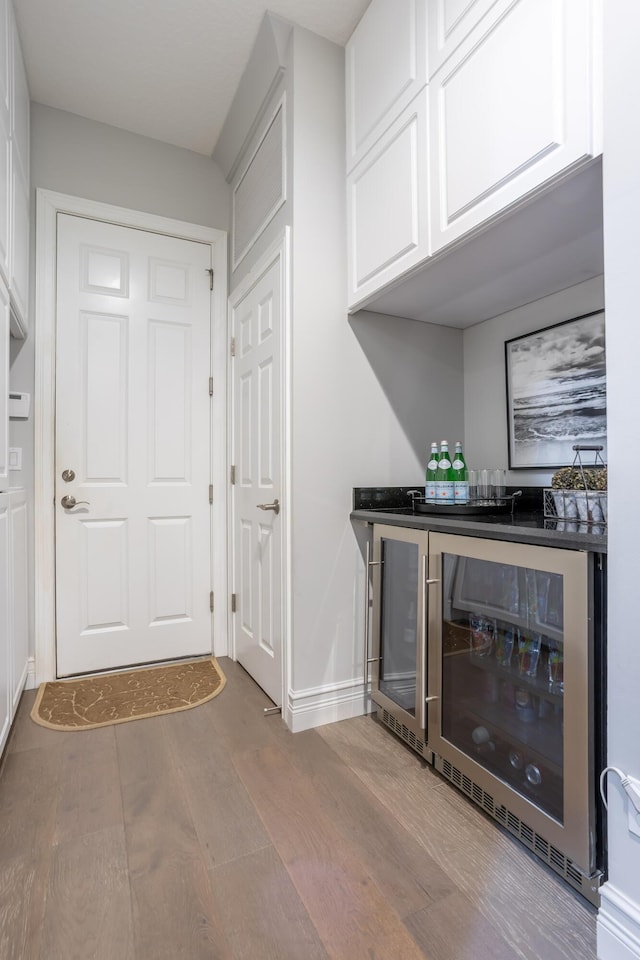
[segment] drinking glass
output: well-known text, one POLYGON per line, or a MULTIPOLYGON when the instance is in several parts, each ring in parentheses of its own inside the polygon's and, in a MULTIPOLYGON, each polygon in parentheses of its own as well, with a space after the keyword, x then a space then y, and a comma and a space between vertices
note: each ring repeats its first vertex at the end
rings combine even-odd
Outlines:
POLYGON ((492 472, 493 494, 496 499, 504 498, 506 494, 506 469, 494 469, 492 472))
POLYGON ((468 495, 469 501, 474 501, 478 499, 478 477, 479 471, 472 469, 468 471, 468 495))
POLYGON ((496 621, 491 618, 475 615, 471 615, 469 620, 471 633, 471 649, 473 654, 479 657, 490 656, 493 650, 496 630, 496 621))
POLYGON ((482 500, 489 500, 493 498, 493 494, 492 471, 486 469, 478 470, 478 497, 482 500))
POLYGON ((520 635, 518 646, 518 654, 519 674, 535 678, 537 672, 541 643, 541 634, 533 633, 529 636, 520 635))

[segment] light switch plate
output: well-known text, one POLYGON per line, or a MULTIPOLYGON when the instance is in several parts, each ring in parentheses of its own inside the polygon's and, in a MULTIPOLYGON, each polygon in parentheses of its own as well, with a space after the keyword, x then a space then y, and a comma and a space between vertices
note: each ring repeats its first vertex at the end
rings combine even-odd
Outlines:
POLYGON ((9 448, 8 453, 8 467, 9 471, 18 471, 22 469, 22 448, 9 448))

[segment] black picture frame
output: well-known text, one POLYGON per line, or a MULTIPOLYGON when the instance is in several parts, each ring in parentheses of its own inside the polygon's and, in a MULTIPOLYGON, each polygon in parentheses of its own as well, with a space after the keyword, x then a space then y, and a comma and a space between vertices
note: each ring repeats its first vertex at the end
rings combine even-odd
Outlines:
POLYGON ((553 469, 572 464, 575 456, 573 444, 603 445, 602 456, 606 463, 606 379, 605 312, 601 309, 505 341, 505 354, 509 469, 553 469))

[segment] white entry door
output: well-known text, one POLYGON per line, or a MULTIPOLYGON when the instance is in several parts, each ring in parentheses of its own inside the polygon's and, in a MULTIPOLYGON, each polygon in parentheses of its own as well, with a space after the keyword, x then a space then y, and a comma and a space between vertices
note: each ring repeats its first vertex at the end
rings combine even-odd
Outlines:
POLYGON ((235 348, 232 375, 232 459, 235 475, 232 493, 233 576, 236 607, 234 618, 234 647, 236 658, 277 705, 281 706, 283 688, 282 665, 283 603, 282 597, 283 511, 287 505, 282 503, 281 432, 282 377, 281 349, 283 314, 282 254, 278 254, 231 299, 231 321, 235 348))
POLYGON ((210 599, 211 582, 210 461, 210 245, 59 213, 57 247, 56 404, 56 452, 55 473, 57 674, 62 676, 208 653, 212 650, 210 599))

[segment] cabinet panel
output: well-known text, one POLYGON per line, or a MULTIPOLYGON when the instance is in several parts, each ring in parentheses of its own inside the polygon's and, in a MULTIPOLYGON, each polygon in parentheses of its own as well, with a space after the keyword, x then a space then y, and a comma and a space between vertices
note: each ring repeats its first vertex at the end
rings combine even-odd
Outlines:
POLYGON ((10 311, 9 294, 4 283, 0 278, 0 491, 7 488, 8 480, 9 412, 8 407, 9 383, 9 355, 10 351, 9 338, 10 311))
POLYGON ((383 0, 373 0, 346 46, 347 122, 347 168, 351 169, 426 83, 426 0, 405 0, 400 4, 383 0))
POLYGON ((11 162, 11 278, 10 285, 11 299, 19 318, 26 328, 27 322, 29 267, 29 187, 19 164, 11 162))
POLYGON ((520 0, 511 4, 490 30, 480 37, 478 31, 471 34, 430 85, 431 139, 434 167, 432 198, 432 242, 434 251, 456 239, 565 170, 590 157, 591 145, 589 53, 590 19, 583 3, 571 0, 520 0))
POLYGON ((26 73, 18 34, 13 11, 10 9, 11 69, 11 134, 14 151, 14 160, 20 164, 24 177, 28 179, 29 171, 30 112, 30 101, 26 73))
POLYGON ((10 659, 10 620, 9 609, 10 587, 10 566, 9 507, 7 498, 0 498, 0 753, 4 747, 8 736, 11 718, 10 659))
POLYGON ((432 0, 428 8, 428 53, 429 75, 431 78, 468 34, 491 9, 496 6, 496 0, 432 0))
POLYGON ((27 507, 24 491, 10 494, 11 502, 10 510, 11 576, 12 595, 10 603, 11 611, 11 647, 10 672, 12 707, 12 716, 14 716, 26 681, 28 662, 28 593, 27 542, 27 507))
POLYGON ((426 140, 427 110, 425 89, 416 99, 351 174, 347 181, 348 203, 349 295, 350 306, 401 274, 429 254, 428 232, 427 145, 426 140))

